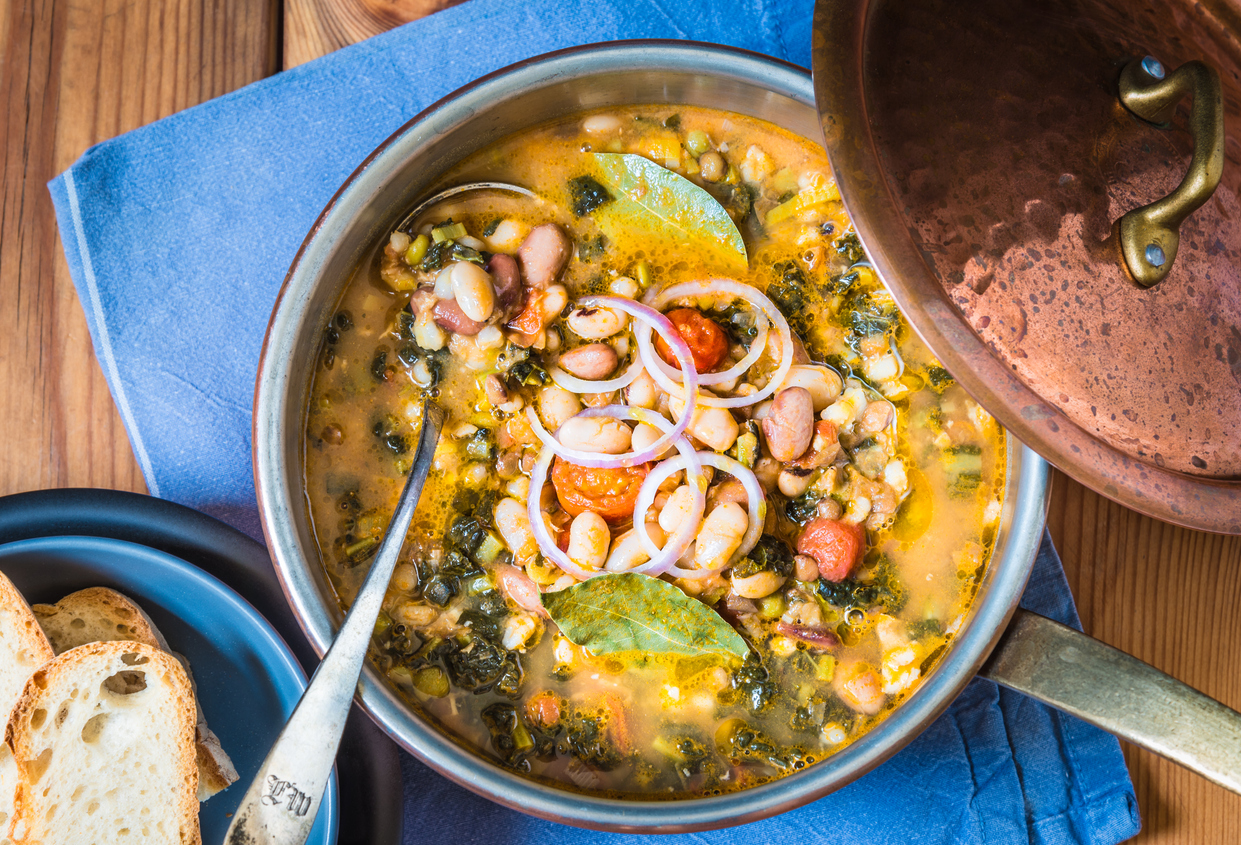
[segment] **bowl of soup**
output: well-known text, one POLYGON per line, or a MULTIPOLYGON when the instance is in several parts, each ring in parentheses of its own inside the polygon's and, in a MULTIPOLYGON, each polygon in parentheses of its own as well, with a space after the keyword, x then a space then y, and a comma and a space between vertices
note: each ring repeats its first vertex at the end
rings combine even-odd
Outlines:
POLYGON ((879 764, 926 727, 979 668, 1014 610, 1041 536, 1047 466, 997 426, 920 341, 871 267, 831 177, 808 73, 769 58, 704 44, 631 42, 561 52, 486 77, 426 110, 369 156, 326 208, 291 267, 265 342, 255 408, 256 477, 265 531, 290 602, 315 647, 325 650, 367 571, 413 458, 424 396, 449 412, 440 446, 375 632, 359 701, 393 738, 450 779, 511 807, 571 824, 630 831, 679 832, 751 821, 821 797, 879 764), (410 216, 410 210, 441 189, 477 182, 493 186, 451 195, 410 216))

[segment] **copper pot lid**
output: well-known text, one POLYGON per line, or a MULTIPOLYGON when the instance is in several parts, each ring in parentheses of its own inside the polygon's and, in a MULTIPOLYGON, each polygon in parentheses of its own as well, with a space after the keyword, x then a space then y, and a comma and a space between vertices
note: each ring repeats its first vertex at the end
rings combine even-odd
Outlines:
POLYGON ((1241 10, 1234 1, 1056 0, 820 0, 816 10, 813 50, 815 87, 829 153, 841 193, 868 254, 917 331, 963 386, 1013 433, 1074 478, 1120 503, 1173 523, 1215 532, 1241 534, 1241 45, 1241 10))

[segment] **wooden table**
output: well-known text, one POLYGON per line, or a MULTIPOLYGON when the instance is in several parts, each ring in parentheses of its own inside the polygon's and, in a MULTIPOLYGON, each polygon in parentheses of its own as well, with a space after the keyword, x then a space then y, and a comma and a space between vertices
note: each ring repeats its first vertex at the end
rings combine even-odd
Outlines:
MULTIPOLYGON (((8 421, 0 457, 0 495, 48 487, 82 486, 144 491, 144 483, 96 359, 61 248, 46 182, 71 164, 90 145, 204 101, 367 36, 452 4, 443 0, 96 0, 74 4, 52 0, 8 0, 0 12, 0 141, 4 157, 0 186, 0 418, 8 421)), ((1086 631, 1180 678, 1230 706, 1241 707, 1241 541, 1171 527, 1109 502, 1057 473, 1051 500, 1050 527, 1064 560, 1086 631)), ((1144 821, 1140 842, 1203 844, 1241 842, 1241 798, 1146 752, 1125 747, 1144 821)))

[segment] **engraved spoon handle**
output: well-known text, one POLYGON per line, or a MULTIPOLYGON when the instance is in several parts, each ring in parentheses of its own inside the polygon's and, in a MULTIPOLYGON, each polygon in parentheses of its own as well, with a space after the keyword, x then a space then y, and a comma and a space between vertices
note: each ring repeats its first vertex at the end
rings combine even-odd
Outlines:
POLYGON ((338 634, 241 801, 223 845, 303 845, 316 817, 333 765, 378 614, 432 462, 444 419, 444 412, 428 399, 424 401, 421 433, 415 459, 380 548, 338 634))

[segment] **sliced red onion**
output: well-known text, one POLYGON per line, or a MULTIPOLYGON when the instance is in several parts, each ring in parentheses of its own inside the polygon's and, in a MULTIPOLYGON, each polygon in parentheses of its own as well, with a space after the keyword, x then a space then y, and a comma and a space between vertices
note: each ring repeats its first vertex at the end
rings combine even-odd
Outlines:
MULTIPOLYGON (((698 459, 704 464, 712 466, 738 479, 746 490, 748 502, 748 524, 746 533, 732 560, 715 569, 687 569, 674 565, 664 571, 673 577, 695 579, 717 573, 754 548, 761 536, 765 526, 766 516, 766 500, 760 484, 751 470, 732 458, 712 452, 703 451, 697 453, 698 459)), ((678 457, 663 463, 679 461, 678 457)), ((647 481, 654 475, 654 471, 648 476, 647 481)), ((635 506, 635 517, 639 512, 635 506)), ((663 468, 662 463, 656 471, 663 468)))
POLYGON ((550 366, 547 371, 553 381, 559 386, 566 390, 577 393, 606 393, 622 389, 632 383, 643 370, 644 364, 640 357, 635 355, 632 361, 623 374, 615 378, 603 381, 593 381, 576 377, 556 365, 550 366))
MULTIPOLYGON (((540 501, 543 488, 554 452, 546 447, 541 453, 532 471, 528 510, 535 535, 541 551, 564 571, 581 580, 603 574, 604 570, 585 569, 574 562, 557 546, 543 522, 540 501)), ((674 425, 654 411, 622 405, 611 405, 586 409, 576 416, 588 417, 605 417, 643 422, 668 433, 674 425)), ((701 465, 698 455, 683 435, 674 444, 681 454, 677 459, 697 476, 701 476, 701 465)), ((659 574, 676 560, 677 556, 658 553, 648 561, 630 570, 637 573, 659 574)), ((699 520, 705 507, 705 499, 700 490, 696 503, 699 520)), ((697 522, 689 530, 690 539, 696 534, 697 522)), ((635 509, 635 518, 639 515, 635 509)))
POLYGON ((605 570, 586 569, 578 565, 562 550, 558 547, 547 528, 540 504, 550 465, 555 455, 551 449, 543 448, 531 472, 531 482, 527 505, 532 530, 543 555, 551 560, 563 571, 582 581, 605 573, 605 570))
MULTIPOLYGON (((753 394, 741 397, 698 396, 696 402, 687 400, 687 409, 697 405, 723 408, 746 407, 762 401, 774 393, 787 375, 793 359, 792 332, 782 313, 766 295, 751 286, 728 279, 715 279, 706 281, 689 282, 676 285, 647 297, 652 303, 673 292, 667 299, 691 295, 729 294, 752 304, 775 325, 781 345, 781 360, 765 386, 753 394)), ((688 381, 699 382, 693 378, 687 378, 687 384, 683 386, 670 377, 654 349, 650 333, 645 326, 636 326, 634 332, 639 351, 639 355, 653 379, 665 390, 675 395, 688 394, 688 381)), ((692 368, 687 369, 678 358, 682 373, 689 373, 692 368)))
MULTIPOLYGON (((726 370, 718 373, 699 374, 698 379, 700 387, 724 383, 742 376, 762 355, 766 348, 770 324, 765 314, 760 309, 756 309, 756 323, 758 332, 751 344, 747 355, 726 370)), ((656 309, 660 309, 677 298, 702 293, 700 283, 690 282, 675 285, 655 291, 645 299, 645 303, 656 309)), ((654 358, 656 366, 672 379, 679 383, 681 371, 669 365, 657 354, 654 358)), ((645 336, 649 342, 649 332, 643 331, 645 336)))
MULTIPOLYGON (((645 449, 615 455, 611 455, 568 448, 544 428, 533 408, 528 408, 527 415, 536 436, 559 457, 577 465, 592 468, 614 468, 638 465, 655 459, 682 436, 690 421, 691 414, 686 414, 660 438, 645 449)), ((622 311, 654 327, 671 347, 678 361, 689 373, 683 386, 678 385, 678 394, 682 389, 690 398, 690 404, 698 398, 697 375, 693 367, 692 356, 688 346, 670 321, 658 311, 628 298, 593 296, 581 300, 587 307, 605 307, 622 311)))

